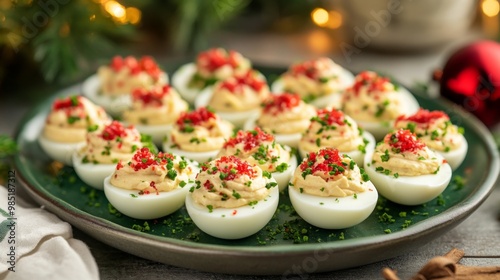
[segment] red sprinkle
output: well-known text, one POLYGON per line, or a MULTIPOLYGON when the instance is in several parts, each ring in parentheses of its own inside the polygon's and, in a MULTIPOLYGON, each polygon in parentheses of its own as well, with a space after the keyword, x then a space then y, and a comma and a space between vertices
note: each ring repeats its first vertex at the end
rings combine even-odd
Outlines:
POLYGON ((333 148, 322 148, 317 153, 313 152, 309 153, 304 161, 299 166, 302 171, 304 171, 309 168, 311 169, 309 173, 314 175, 318 173, 328 174, 333 171, 335 176, 342 173, 341 169, 336 167, 341 167, 344 169, 348 168, 344 166, 342 161, 342 157, 337 149, 333 148), (320 163, 320 159, 322 160, 320 163))
POLYGON ((120 161, 117 163, 116 170, 119 170, 124 167, 121 161, 120 161))
POLYGON ((237 210, 235 208, 232 213, 233 217, 234 216, 237 214, 237 210))
POLYGON ((125 137, 129 134, 127 134, 127 129, 131 129, 132 127, 133 126, 127 127, 127 128, 123 126, 123 124, 115 120, 110 124, 104 127, 103 132, 102 130, 101 137, 105 140, 109 141, 113 140, 118 137, 125 137))
POLYGON ((395 132, 388 134, 384 137, 384 142, 393 148, 394 148, 399 152, 415 152, 424 149, 426 145, 416 137, 416 135, 409 130, 404 129, 400 129, 395 132))
POLYGON ((228 65, 234 68, 238 67, 238 62, 236 57, 238 53, 234 51, 227 51, 223 49, 219 48, 213 48, 199 54, 197 58, 197 65, 202 68, 206 69, 210 72, 213 72, 224 65, 228 65))
POLYGON ((250 151, 256 147, 259 147, 262 143, 266 142, 270 142, 274 141, 274 136, 265 132, 258 127, 254 129, 256 130, 246 131, 239 130, 236 136, 230 138, 224 143, 223 148, 233 147, 240 143, 244 143, 243 144, 244 151, 250 151))
POLYGON ((346 124, 345 121, 345 116, 343 112, 335 109, 318 109, 317 112, 316 117, 311 118, 311 122, 318 122, 325 123, 330 126, 334 124, 341 125, 341 126, 346 124))
POLYGON ((132 93, 132 99, 135 101, 141 101, 143 104, 155 106, 160 106, 163 104, 162 100, 165 96, 169 94, 170 92, 171 87, 168 85, 163 85, 165 86, 157 87, 153 88, 149 90, 142 88, 134 89, 132 93))
POLYGON ((202 171, 206 172, 209 174, 216 174, 217 172, 224 173, 226 177, 220 178, 224 181, 231 181, 244 175, 248 175, 251 179, 256 177, 256 172, 251 165, 247 162, 233 155, 229 156, 223 156, 216 160, 202 165, 202 171))
POLYGON ((436 111, 429 111, 425 109, 420 108, 418 112, 413 115, 407 117, 404 115, 402 115, 397 118, 396 123, 400 121, 408 121, 415 122, 420 124, 424 124, 431 123, 439 119, 444 118, 448 120, 449 120, 449 116, 445 113, 442 111, 434 110, 436 111))
POLYGON ((195 126, 200 125, 212 119, 216 119, 217 116, 213 112, 209 110, 205 107, 200 107, 194 111, 181 113, 180 117, 177 119, 176 123, 182 131, 183 129, 184 131, 185 125, 189 124, 195 126))
POLYGON ((157 195, 159 195, 159 192, 154 181, 151 181, 150 184, 150 188, 151 186, 154 190, 155 188, 156 194, 157 195))
POLYGON ((148 148, 144 147, 138 150, 137 150, 132 159, 130 163, 130 167, 137 171, 141 169, 146 169, 151 166, 161 166, 166 164, 174 159, 173 154, 160 152, 156 155, 151 152, 148 148))
POLYGON ((389 78, 378 76, 377 73, 369 71, 363 71, 356 76, 354 85, 347 91, 353 91, 357 96, 362 87, 368 87, 368 93, 375 92, 375 91, 380 92, 384 92, 385 84, 390 82, 389 78))
POLYGON ((290 67, 290 71, 293 76, 295 76, 304 75, 313 80, 317 80, 318 78, 318 70, 316 67, 316 61, 314 60, 311 60, 295 64, 290 67))
POLYGON ((242 93, 243 86, 249 86, 254 90, 258 92, 266 85, 266 81, 263 80, 258 76, 251 69, 244 74, 230 77, 224 80, 217 86, 221 89, 226 89, 232 93, 242 93))
POLYGON ((299 95, 297 94, 285 93, 280 94, 274 94, 270 96, 267 100, 262 103, 263 111, 267 113, 272 112, 274 114, 291 109, 291 108, 299 106, 301 99, 299 95))
POLYGON ((124 67, 128 68, 131 74, 136 75, 143 71, 147 73, 156 80, 160 77, 161 71, 159 67, 152 57, 148 56, 144 56, 138 61, 135 57, 129 56, 123 58, 120 56, 116 56, 111 59, 110 66, 115 72, 119 71, 124 67))
POLYGON ((73 95, 75 96, 70 96, 54 101, 52 108, 54 110, 69 109, 77 107, 83 107, 83 103, 81 101, 81 96, 79 96, 73 95))

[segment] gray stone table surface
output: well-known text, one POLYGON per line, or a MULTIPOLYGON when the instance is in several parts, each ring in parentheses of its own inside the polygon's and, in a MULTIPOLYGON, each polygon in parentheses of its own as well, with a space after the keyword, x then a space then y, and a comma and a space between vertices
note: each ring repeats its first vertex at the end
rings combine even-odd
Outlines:
MULTIPOLYGON (((235 49, 243 53, 257 63, 272 65, 285 66, 292 62, 314 56, 325 55, 332 57, 341 64, 354 71, 358 71, 368 68, 381 70, 406 84, 418 81, 428 81, 433 70, 442 66, 451 50, 473 38, 469 37, 461 41, 454 42, 430 52, 406 55, 400 54, 374 53, 364 50, 348 60, 333 47, 319 52, 314 50, 309 39, 310 33, 291 35, 261 34, 245 35, 221 32, 211 40, 211 44, 235 49)), ((467 265, 477 265, 481 266, 500 265, 500 186, 497 180, 494 191, 481 207, 462 223, 453 229, 418 249, 395 258, 364 266, 345 270, 319 274, 303 275, 301 277, 336 279, 381 279, 380 270, 386 266, 398 270, 398 275, 403 279, 408 279, 413 275, 432 257, 443 254, 455 247, 465 250, 466 254, 461 263, 467 265)), ((74 228, 74 236, 89 245, 99 267, 101 279, 263 279, 277 279, 281 276, 237 276, 208 273, 176 267, 147 260, 125 253, 102 243, 74 228)), ((2 98, 0 100, 0 133, 13 133, 16 125, 28 108, 21 100, 2 98)))

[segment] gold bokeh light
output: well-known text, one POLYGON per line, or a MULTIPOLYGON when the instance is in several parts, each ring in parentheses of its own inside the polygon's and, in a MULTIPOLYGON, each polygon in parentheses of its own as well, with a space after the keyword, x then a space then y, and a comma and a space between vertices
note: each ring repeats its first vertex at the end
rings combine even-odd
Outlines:
POLYGON ((489 17, 493 17, 498 15, 500 11, 500 5, 498 1, 499 0, 483 0, 481 4, 481 8, 484 14, 489 17))
POLYGON ((328 11, 322 8, 315 8, 311 13, 311 17, 314 23, 319 26, 325 26, 328 22, 329 18, 329 14, 328 11))

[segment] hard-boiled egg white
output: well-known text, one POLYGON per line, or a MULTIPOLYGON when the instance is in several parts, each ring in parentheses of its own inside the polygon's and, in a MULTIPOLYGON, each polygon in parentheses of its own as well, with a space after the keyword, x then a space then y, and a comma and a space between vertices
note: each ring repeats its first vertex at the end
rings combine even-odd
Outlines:
POLYGON ((94 74, 85 80, 82 85, 82 94, 88 98, 96 104, 104 108, 107 113, 113 116, 118 116, 125 110, 131 106, 132 102, 130 94, 125 94, 117 96, 108 96, 101 93, 101 83, 97 74, 94 74))
POLYGON ((288 163, 288 167, 285 171, 281 172, 276 171, 271 173, 272 177, 275 179, 278 184, 278 187, 280 191, 284 191, 288 185, 289 182, 293 174, 293 173, 297 167, 297 159, 295 155, 292 155, 288 163))
POLYGON ((38 142, 47 155, 54 160, 61 162, 66 165, 73 166, 72 160, 72 156, 77 150, 81 146, 85 144, 85 141, 73 143, 66 143, 56 142, 48 139, 42 135, 39 136, 38 142))
POLYGON ((259 201, 254 205, 250 205, 234 208, 217 208, 210 210, 206 207, 198 204, 194 201, 190 192, 186 198, 186 208, 189 215, 198 228, 204 232, 215 237, 226 239, 238 239, 246 237, 256 233, 263 228, 272 218, 277 208, 279 200, 279 188, 273 187, 268 197, 259 201))
POLYGON ((211 151, 199 152, 186 151, 178 148, 179 147, 172 146, 172 142, 170 141, 170 137, 166 137, 162 145, 163 149, 163 151, 167 151, 174 154, 193 160, 197 162, 202 163, 210 160, 216 158, 218 153, 219 153, 220 149, 215 150, 211 151))
POLYGON ((464 136, 460 135, 462 139, 462 143, 458 149, 447 151, 449 152, 441 151, 434 151, 436 152, 442 156, 449 164, 451 166, 452 170, 456 170, 461 164, 465 158, 467 153, 468 148, 468 144, 464 136))
POLYGON ((145 134, 151 136, 151 139, 153 143, 159 147, 161 146, 163 141, 165 137, 169 132, 171 130, 172 126, 171 124, 161 125, 150 125, 134 124, 135 127, 141 134, 145 134))
MULTIPOLYGON (((366 151, 373 150, 375 147, 376 143, 375 139, 372 134, 366 131, 363 131, 362 137, 368 141, 368 142, 365 147, 365 151, 364 152, 358 149, 351 151, 341 152, 343 151, 339 152, 347 155, 356 162, 359 166, 363 166, 365 157, 366 151)), ((302 158, 305 158, 309 152, 299 148, 299 153, 302 158)), ((331 148, 335 148, 337 147, 333 147, 331 148)))
MULTIPOLYGON (((388 133, 392 130, 394 125, 394 121, 377 121, 371 122, 367 121, 357 120, 355 115, 352 116, 356 121, 358 126, 369 132, 374 136, 376 140, 380 140, 388 133)), ((401 111, 405 114, 411 115, 415 113, 419 110, 420 106, 418 102, 412 94, 408 90, 401 86, 399 86, 398 90, 397 90, 401 97, 401 102, 402 106, 401 111)))
POLYGON ((110 183, 111 175, 105 178, 104 183, 104 192, 106 197, 113 206, 119 211, 125 215, 133 218, 146 220, 151 219, 156 219, 170 214, 181 208, 184 204, 185 200, 190 188, 194 185, 194 175, 197 174, 196 168, 192 180, 188 182, 184 187, 180 186, 172 191, 144 194, 139 194, 139 190, 129 190, 116 187, 110 183))
MULTIPOLYGON (((109 96, 101 93, 101 82, 98 75, 94 74, 85 80, 82 85, 82 94, 88 98, 96 104, 104 108, 107 113, 111 115, 116 117, 120 116, 122 112, 132 106, 132 102, 131 93, 124 93, 119 95, 113 96, 109 96)), ((166 73, 162 72, 161 74, 166 81, 168 81, 168 77, 166 73)))
MULTIPOLYGON (((282 134, 272 133, 274 136, 277 143, 288 146, 293 148, 297 148, 299 143, 302 136, 302 133, 287 134, 282 134)), ((259 116, 255 115, 250 118, 244 123, 243 128, 245 130, 253 130, 257 125, 256 123, 259 116)))
POLYGON ((88 185, 98 190, 102 190, 104 186, 104 179, 108 176, 113 173, 117 165, 112 163, 111 164, 95 163, 95 164, 91 162, 85 163, 82 162, 83 157, 77 152, 75 152, 72 157, 72 161, 74 169, 80 179, 88 185))
MULTIPOLYGON (((237 127, 242 127, 248 119, 252 118, 258 115, 260 111, 260 108, 251 109, 246 111, 236 112, 222 112, 218 111, 216 112, 219 117, 230 122, 237 127)), ((209 103, 212 97, 213 91, 213 87, 208 87, 201 91, 201 92, 198 96, 194 102, 196 108, 205 107, 209 107, 209 103)))
POLYGON ((371 162, 373 154, 373 150, 366 153, 364 167, 365 171, 368 175, 380 194, 393 202, 405 205, 419 205, 427 202, 439 196, 445 189, 450 181, 452 174, 452 170, 449 164, 443 163, 436 174, 423 175, 417 176, 399 176, 396 179, 392 174, 388 175, 377 172, 371 162))
POLYGON ((200 92, 200 89, 188 87, 192 78, 196 73, 196 63, 189 63, 182 66, 173 74, 172 79, 172 84, 177 90, 182 97, 184 99, 191 104, 194 104, 195 101, 200 92))
MULTIPOLYGON (((335 92, 328 95, 318 97, 310 102, 314 106, 318 108, 332 107, 333 108, 340 109, 341 105, 342 93, 340 90, 339 92, 335 92)), ((354 82, 355 77, 351 72, 343 68, 342 71, 339 75, 340 84, 340 88, 344 89, 352 85, 354 82)), ((271 86, 271 92, 276 93, 286 92, 285 86, 283 80, 279 78, 273 82, 271 86)))
POLYGON ((299 192, 292 185, 288 189, 291 202, 298 215, 311 225, 326 229, 341 229, 354 226, 365 220, 373 211, 377 203, 378 195, 376 188, 370 181, 363 183, 367 185, 367 190, 354 196, 340 197, 322 197, 299 192))

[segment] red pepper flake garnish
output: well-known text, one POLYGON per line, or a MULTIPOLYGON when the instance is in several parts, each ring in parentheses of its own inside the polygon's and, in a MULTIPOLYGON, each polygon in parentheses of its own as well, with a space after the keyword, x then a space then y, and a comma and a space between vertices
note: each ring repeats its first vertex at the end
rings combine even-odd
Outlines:
POLYGON ((409 121, 421 124, 424 124, 431 123, 439 119, 444 118, 449 121, 449 117, 445 112, 436 110, 434 111, 429 111, 425 109, 421 108, 413 115, 407 117, 404 115, 402 115, 397 118, 396 123, 400 121, 409 121))
POLYGON ((313 80, 317 80, 318 78, 318 70, 316 66, 316 60, 310 60, 304 62, 295 64, 290 67, 290 71, 293 76, 296 76, 303 75, 313 80))
POLYGON ((262 103, 263 111, 267 113, 271 112, 274 114, 291 109, 291 108, 299 106, 301 99, 299 95, 297 94, 285 93, 280 94, 272 95, 262 103))
POLYGON ((157 80, 162 72, 159 67, 152 57, 148 56, 144 56, 138 61, 135 57, 129 56, 124 58, 120 56, 116 56, 111 59, 110 67, 116 72, 120 71, 124 67, 128 68, 132 75, 136 75, 141 72, 145 72, 149 74, 153 79, 157 80))
POLYGON ((244 151, 250 151, 259 146, 265 142, 270 142, 274 141, 274 136, 265 132, 258 127, 256 127, 255 130, 245 131, 240 130, 234 137, 230 138, 224 143, 223 148, 233 147, 240 143, 244 143, 243 144, 244 151))
POLYGON ((318 122, 323 125, 327 125, 330 126, 335 124, 338 125, 345 125, 346 121, 345 116, 343 112, 335 109, 318 109, 317 112, 316 116, 311 119, 311 122, 318 122))
POLYGON ((137 150, 133 157, 131 162, 130 167, 137 171, 141 169, 146 169, 151 166, 161 166, 165 165, 169 162, 173 161, 174 157, 173 154, 160 152, 156 155, 151 152, 148 148, 144 147, 138 150, 137 150))
POLYGON ((101 135, 103 139, 109 141, 113 140, 118 137, 125 137, 128 135, 126 130, 131 128, 133 127, 127 127, 129 128, 124 127, 123 124, 117 121, 113 121, 112 123, 104 127, 103 131, 102 131, 101 135))
POLYGON ((266 81, 262 80, 260 77, 255 74, 253 70, 249 70, 244 74, 233 76, 226 79, 222 81, 219 85, 219 89, 226 89, 232 93, 241 93, 244 85, 251 87, 254 90, 258 92, 266 85, 266 81))
POLYGON ((78 96, 74 95, 70 96, 54 101, 52 108, 54 110, 69 109, 77 107, 83 107, 83 103, 81 101, 82 96, 78 96))
POLYGON ((141 101, 143 104, 148 105, 157 106, 161 106, 163 102, 162 101, 163 98, 170 93, 170 91, 171 87, 168 85, 164 85, 160 87, 156 87, 148 90, 143 88, 140 88, 133 90, 132 95, 132 99, 135 101, 141 101))
POLYGON ((150 188, 151 186, 154 190, 155 188, 156 194, 157 195, 159 195, 159 192, 154 181, 151 181, 150 184, 150 188))
POLYGON ((375 92, 383 92, 385 88, 386 83, 390 83, 389 78, 379 76, 377 73, 369 71, 363 71, 356 76, 354 85, 347 91, 353 91, 358 96, 360 89, 364 87, 368 87, 368 93, 375 92))
POLYGON ((237 210, 235 208, 232 213, 233 217, 234 216, 237 214, 237 210))
POLYGON ((342 157, 337 149, 333 148, 323 148, 316 153, 312 152, 308 154, 306 159, 299 166, 302 171, 303 178, 304 177, 309 174, 315 175, 319 173, 326 175, 337 175, 343 173, 346 167, 344 166, 342 161, 342 157))
MULTIPOLYGON (((212 119, 216 119, 216 117, 215 113, 209 110, 205 107, 201 107, 191 112, 183 112, 177 120, 176 123, 179 127, 181 131, 185 131, 187 127, 196 126, 200 125, 212 119)), ((191 131, 186 131, 189 132, 191 131)))
POLYGON ((416 135, 409 130, 404 129, 400 129, 395 132, 388 134, 384 137, 384 142, 396 150, 396 152, 416 152, 425 148, 426 145, 416 137, 416 135))
POLYGON ((221 175, 220 178, 224 181, 231 181, 244 175, 247 175, 251 178, 255 178, 257 172, 252 168, 254 167, 247 162, 233 155, 228 156, 223 156, 216 160, 207 164, 202 165, 202 171, 211 174, 215 174, 220 171, 221 175))
POLYGON ((117 170, 119 170, 124 167, 124 166, 120 160, 117 164, 116 169, 117 170))
POLYGON ((214 48, 200 53, 197 58, 197 66, 206 69, 210 72, 213 72, 219 68, 223 66, 228 65, 233 68, 237 68, 238 64, 237 57, 238 53, 234 51, 227 51, 221 48, 214 48))

